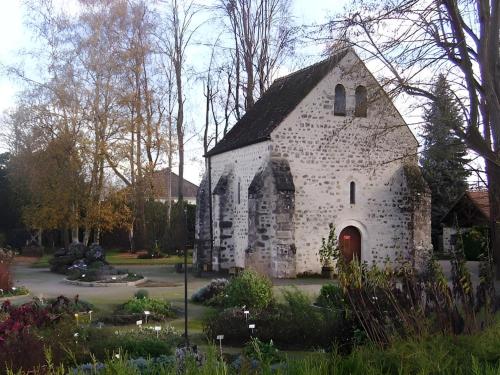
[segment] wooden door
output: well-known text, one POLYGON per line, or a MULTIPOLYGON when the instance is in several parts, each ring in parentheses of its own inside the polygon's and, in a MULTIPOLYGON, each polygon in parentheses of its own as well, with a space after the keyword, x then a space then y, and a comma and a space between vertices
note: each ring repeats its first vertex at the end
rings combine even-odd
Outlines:
POLYGON ((343 256, 347 262, 351 261, 355 258, 360 262, 361 256, 361 234, 357 228, 353 226, 348 226, 342 230, 339 236, 339 242, 343 256))

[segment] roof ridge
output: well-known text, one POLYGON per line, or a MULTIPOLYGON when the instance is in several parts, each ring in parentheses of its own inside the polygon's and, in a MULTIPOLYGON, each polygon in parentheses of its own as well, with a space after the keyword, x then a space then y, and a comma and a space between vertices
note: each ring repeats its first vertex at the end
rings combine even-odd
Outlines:
POLYGON ((206 157, 215 155, 270 139, 270 134, 288 115, 335 66, 339 64, 351 49, 346 47, 338 50, 327 58, 282 77, 276 79, 254 104, 234 125, 220 141, 205 154, 206 157))
POLYGON ((350 47, 342 47, 342 48, 335 50, 335 52, 331 54, 327 57, 311 65, 309 65, 300 69, 283 76, 276 78, 273 82, 271 86, 277 83, 279 82, 277 81, 285 80, 294 76, 295 75, 302 73, 306 70, 312 69, 325 63, 333 59, 349 48, 350 47))

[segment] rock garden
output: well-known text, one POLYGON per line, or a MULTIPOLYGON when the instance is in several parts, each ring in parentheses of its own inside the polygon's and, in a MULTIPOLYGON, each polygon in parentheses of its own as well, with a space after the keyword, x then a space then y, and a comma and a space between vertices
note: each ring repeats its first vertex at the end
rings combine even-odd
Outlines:
POLYGON ((87 246, 81 243, 71 243, 67 248, 63 248, 56 251, 53 257, 49 262, 51 271, 65 275, 67 281, 76 283, 80 285, 88 284, 93 286, 99 284, 103 286, 123 284, 137 283, 145 280, 142 276, 136 273, 130 273, 126 270, 115 268, 106 261, 106 257, 104 249, 99 244, 94 244, 87 246))

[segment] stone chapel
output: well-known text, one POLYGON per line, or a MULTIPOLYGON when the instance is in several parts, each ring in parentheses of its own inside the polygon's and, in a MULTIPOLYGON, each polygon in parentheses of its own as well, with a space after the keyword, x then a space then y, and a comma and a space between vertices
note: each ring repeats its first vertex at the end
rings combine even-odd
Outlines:
POLYGON ((275 278, 289 278, 306 273, 319 273, 321 269, 318 253, 322 238, 328 236, 329 223, 333 223, 342 245, 344 256, 349 260, 355 258, 368 263, 382 263, 401 257, 415 259, 431 248, 430 194, 418 167, 417 154, 418 142, 389 97, 352 49, 343 49, 325 60, 276 80, 254 105, 206 155, 207 169, 198 192, 195 255, 196 267, 222 271, 250 267, 275 278))

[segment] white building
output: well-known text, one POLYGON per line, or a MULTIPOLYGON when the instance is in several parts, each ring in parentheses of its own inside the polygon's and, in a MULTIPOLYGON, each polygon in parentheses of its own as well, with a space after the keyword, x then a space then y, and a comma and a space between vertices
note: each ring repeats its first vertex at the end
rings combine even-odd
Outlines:
POLYGON ((302 273, 316 273, 321 271, 318 253, 323 237, 327 237, 329 223, 334 223, 344 248, 344 255, 350 259, 354 256, 369 263, 393 260, 399 255, 413 257, 415 253, 430 248, 430 196, 417 164, 417 141, 389 98, 353 50, 346 49, 321 62, 276 80, 257 102, 214 148, 206 154, 208 170, 201 184, 198 195, 196 262, 201 267, 206 265, 222 270, 238 267, 252 267, 273 277, 293 277, 302 273))

